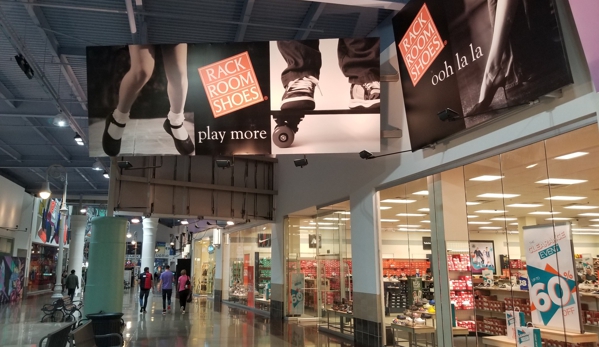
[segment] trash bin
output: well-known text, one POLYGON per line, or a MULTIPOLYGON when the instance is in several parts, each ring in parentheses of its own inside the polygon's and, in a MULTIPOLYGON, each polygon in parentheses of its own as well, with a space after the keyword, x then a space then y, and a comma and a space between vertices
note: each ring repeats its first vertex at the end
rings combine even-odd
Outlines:
POLYGON ((96 336, 95 342, 97 347, 110 347, 122 345, 122 333, 124 326, 124 322, 122 318, 123 313, 106 313, 102 311, 98 313, 85 315, 87 318, 91 320, 95 337, 96 336), (117 334, 120 336, 113 335, 112 337, 98 338, 97 337, 110 334, 117 334))

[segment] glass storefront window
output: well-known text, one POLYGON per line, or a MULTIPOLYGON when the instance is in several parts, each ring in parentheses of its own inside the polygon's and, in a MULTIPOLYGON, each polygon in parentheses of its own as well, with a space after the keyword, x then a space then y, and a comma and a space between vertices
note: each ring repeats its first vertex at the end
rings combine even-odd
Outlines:
POLYGON ((206 238, 206 239, 195 241, 194 246, 194 272, 193 276, 194 282, 193 290, 195 295, 203 295, 212 296, 214 291, 215 260, 214 247, 210 238, 206 238))
MULTIPOLYGON (((32 250, 29 271, 28 292, 33 292, 46 290, 50 290, 55 286, 56 266, 58 258, 58 247, 45 246, 38 244, 32 244, 32 250)), ((68 248, 65 251, 65 257, 68 252, 68 248)), ((62 263, 66 264, 66 259, 64 259, 62 263)))

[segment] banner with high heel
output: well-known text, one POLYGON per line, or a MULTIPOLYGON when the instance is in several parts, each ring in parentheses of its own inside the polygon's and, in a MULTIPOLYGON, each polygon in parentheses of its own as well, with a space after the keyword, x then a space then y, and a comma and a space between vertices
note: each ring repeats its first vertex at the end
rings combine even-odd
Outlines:
POLYGON ((264 42, 249 42, 208 44, 138 45, 111 47, 87 47, 90 156, 197 155, 212 155, 340 153, 380 150, 380 47, 378 38, 264 42))
POLYGON ((468 128, 478 125, 504 113, 509 109, 529 102, 569 84, 573 81, 569 67, 554 0, 411 0, 393 19, 393 24, 408 125, 412 150, 418 150, 468 128))

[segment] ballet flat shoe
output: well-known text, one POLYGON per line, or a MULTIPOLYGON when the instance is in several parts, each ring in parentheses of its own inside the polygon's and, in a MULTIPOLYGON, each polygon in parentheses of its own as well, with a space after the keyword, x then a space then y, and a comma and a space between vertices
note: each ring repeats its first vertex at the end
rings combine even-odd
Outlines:
POLYGON ((180 140, 174 137, 172 129, 177 129, 183 126, 183 124, 176 126, 172 126, 170 122, 167 118, 163 124, 164 130, 173 138, 175 146, 178 152, 182 155, 189 155, 193 153, 195 149, 193 142, 188 134, 187 140, 180 140))
POLYGON ((123 128, 127 125, 123 124, 117 122, 114 118, 113 114, 110 113, 105 122, 105 127, 102 138, 102 146, 105 153, 110 156, 116 156, 119 154, 121 146, 121 139, 113 139, 108 132, 108 129, 111 123, 118 127, 123 128))

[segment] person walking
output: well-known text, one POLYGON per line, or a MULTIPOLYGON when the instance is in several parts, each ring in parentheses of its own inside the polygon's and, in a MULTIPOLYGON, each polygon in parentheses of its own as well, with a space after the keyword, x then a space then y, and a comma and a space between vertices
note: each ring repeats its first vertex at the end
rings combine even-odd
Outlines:
POLYGON ((187 301, 187 298, 190 292, 190 289, 191 285, 189 276, 187 276, 186 271, 184 268, 182 271, 181 269, 181 274, 178 279, 178 288, 181 311, 182 314, 185 314, 186 305, 187 301))
POLYGON ((68 291, 68 296, 70 297, 71 301, 72 302, 74 298, 75 292, 79 287, 79 281, 78 277, 75 273, 75 270, 71 270, 70 274, 66 277, 65 281, 65 285, 68 291))
POLYGON ((140 294, 139 298, 140 302, 140 313, 146 313, 147 300, 149 295, 150 290, 153 288, 152 281, 152 275, 149 271, 149 267, 145 267, 144 272, 139 275, 140 294))
POLYGON ((160 280, 157 287, 162 293, 163 309, 162 314, 165 315, 168 309, 170 312, 171 308, 172 287, 174 280, 174 275, 170 270, 170 266, 166 264, 165 270, 160 276, 160 280), (168 307, 167 305, 168 302, 168 307))

